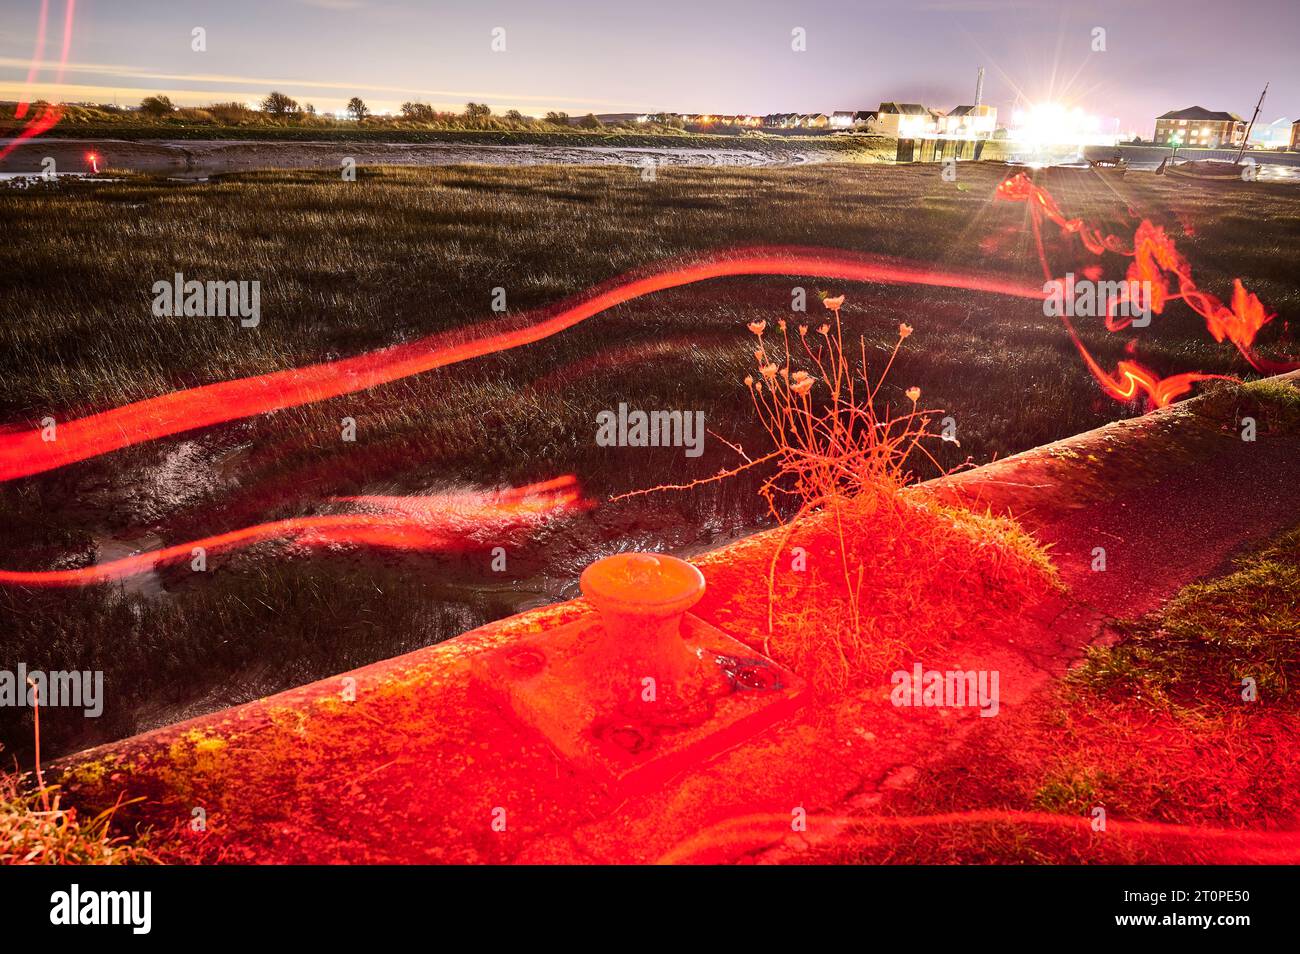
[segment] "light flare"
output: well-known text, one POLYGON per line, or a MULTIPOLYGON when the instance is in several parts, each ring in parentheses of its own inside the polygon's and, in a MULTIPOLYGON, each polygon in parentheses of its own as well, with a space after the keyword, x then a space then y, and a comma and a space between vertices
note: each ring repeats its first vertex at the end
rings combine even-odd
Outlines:
POLYGON ((37 79, 44 54, 49 8, 49 0, 41 0, 34 48, 31 62, 26 79, 26 88, 22 99, 15 108, 15 119, 22 119, 26 117, 30 103, 28 92, 37 79))

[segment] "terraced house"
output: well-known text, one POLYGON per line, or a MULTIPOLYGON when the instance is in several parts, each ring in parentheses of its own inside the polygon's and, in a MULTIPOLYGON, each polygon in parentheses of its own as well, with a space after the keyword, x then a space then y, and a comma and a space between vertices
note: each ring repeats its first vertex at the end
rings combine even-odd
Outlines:
POLYGON ((1157 145, 1179 145, 1193 147, 1214 148, 1240 145, 1246 133, 1246 123, 1241 117, 1233 113, 1209 110, 1197 105, 1180 110, 1168 112, 1157 118, 1154 140, 1157 145))

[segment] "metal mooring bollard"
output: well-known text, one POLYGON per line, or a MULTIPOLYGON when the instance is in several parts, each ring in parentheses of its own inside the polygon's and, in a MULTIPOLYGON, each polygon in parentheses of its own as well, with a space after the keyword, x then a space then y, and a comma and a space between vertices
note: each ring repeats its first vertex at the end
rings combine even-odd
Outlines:
POLYGON ((603 621, 604 635, 592 649, 591 666, 612 674, 620 671, 635 679, 652 677, 662 686, 685 687, 700 670, 700 658, 689 649, 682 635, 682 616, 701 599, 705 589, 704 575, 693 565, 672 556, 645 553, 627 553, 604 558, 588 566, 579 579, 581 590, 597 609, 603 621))
POLYGON ((569 622, 516 634, 498 646, 473 655, 470 665, 478 679, 520 723, 538 732, 556 752, 611 791, 626 794, 646 792, 711 757, 720 754, 801 708, 807 697, 805 682, 745 643, 689 612, 705 593, 705 577, 694 565, 670 556, 648 553, 627 553, 596 561, 582 573, 579 586, 598 614, 583 614, 569 622))

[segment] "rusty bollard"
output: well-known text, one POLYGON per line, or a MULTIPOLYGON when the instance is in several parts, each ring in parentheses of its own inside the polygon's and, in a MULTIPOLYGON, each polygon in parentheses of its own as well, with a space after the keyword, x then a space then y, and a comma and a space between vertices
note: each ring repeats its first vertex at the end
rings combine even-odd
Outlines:
POLYGON ((726 751, 801 708, 807 696, 804 682, 745 643, 690 613, 705 593, 704 575, 692 564, 670 556, 650 553, 626 553, 599 560, 582 572, 579 586, 596 611, 560 625, 520 634, 474 656, 470 664, 485 688, 497 695, 516 719, 537 732, 574 767, 591 775, 610 791, 624 794, 646 792, 709 758, 726 751))
POLYGON ((629 691, 638 687, 647 676, 655 680, 659 689, 679 698, 690 695, 700 682, 701 658, 690 650, 682 636, 682 616, 702 598, 706 586, 702 573, 692 564, 671 556, 647 553, 628 553, 608 557, 589 565, 580 577, 580 588, 602 617, 603 633, 590 649, 589 666, 605 682, 625 680, 629 691))

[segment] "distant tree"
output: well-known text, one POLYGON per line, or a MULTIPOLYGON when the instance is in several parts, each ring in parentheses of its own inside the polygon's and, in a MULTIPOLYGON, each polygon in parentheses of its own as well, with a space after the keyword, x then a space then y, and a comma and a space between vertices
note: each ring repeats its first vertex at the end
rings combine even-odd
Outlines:
POLYGON ((299 109, 298 102, 287 95, 273 90, 261 103, 261 109, 268 114, 277 115, 290 115, 298 113, 299 109))
POLYGON ((212 103, 206 110, 219 121, 228 124, 234 124, 252 119, 252 112, 245 104, 237 102, 212 103))
POLYGON ((431 104, 416 102, 408 102, 402 104, 401 110, 404 117, 411 120, 422 122, 437 122, 440 117, 431 104))
POLYGON ((156 95, 143 98, 139 111, 147 115, 158 117, 164 116, 174 112, 176 108, 167 95, 156 95))
POLYGON ((505 114, 505 118, 513 122, 525 122, 529 119, 520 110, 512 109, 505 114))
POLYGON ((470 102, 466 106, 464 113, 465 117, 471 119, 481 119, 491 116, 491 109, 488 105, 470 102))
POLYGON ((558 111, 548 111, 545 116, 545 122, 558 125, 568 125, 570 118, 566 112, 558 111))
POLYGON ((354 96, 348 101, 346 109, 349 115, 355 120, 359 122, 370 115, 370 110, 361 98, 354 96))
POLYGON ((307 103, 303 108, 303 112, 307 115, 314 116, 317 112, 316 108, 312 103, 307 103))
POLYGON ((604 125, 598 117, 594 113, 589 113, 578 121, 578 126, 582 128, 590 128, 588 129, 600 128, 604 125))

